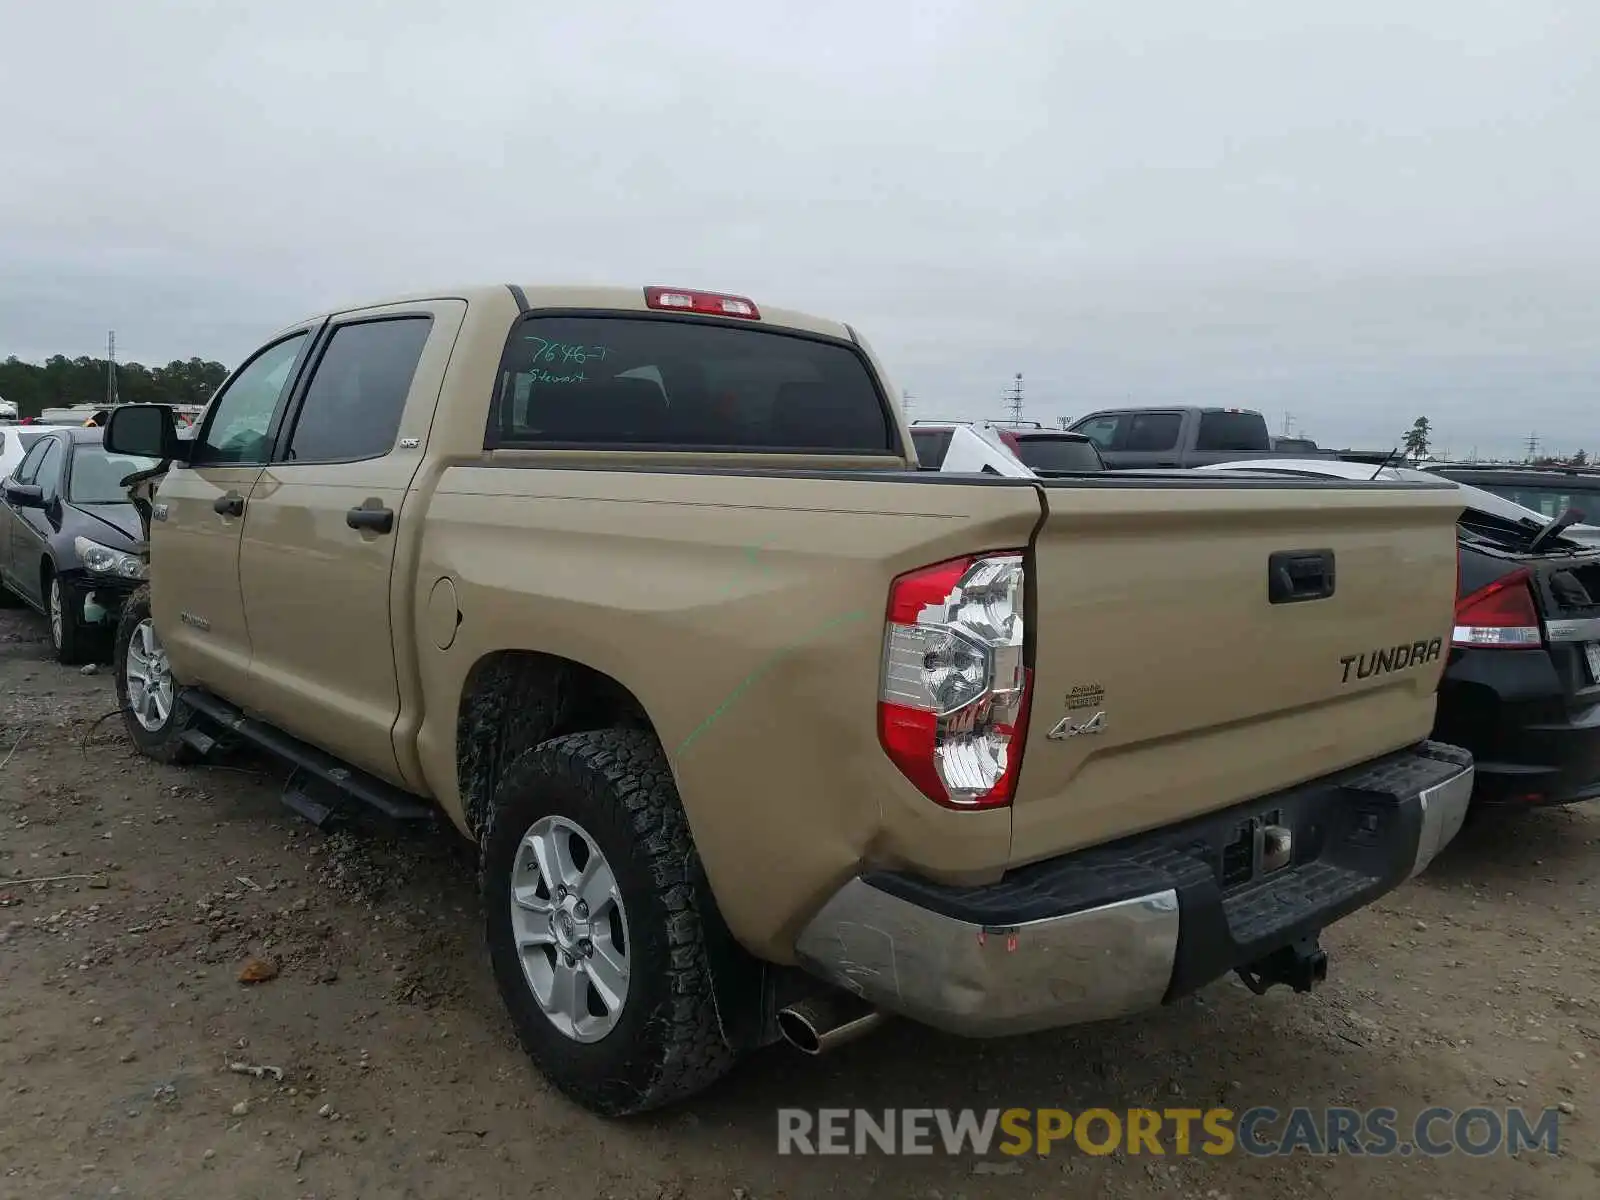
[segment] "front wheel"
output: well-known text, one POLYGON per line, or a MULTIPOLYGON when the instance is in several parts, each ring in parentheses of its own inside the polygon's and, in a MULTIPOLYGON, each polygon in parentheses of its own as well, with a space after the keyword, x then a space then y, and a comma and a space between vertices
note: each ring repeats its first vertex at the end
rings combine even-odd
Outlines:
POLYGON ((645 731, 614 729, 560 736, 522 753, 497 784, 481 852, 487 940, 494 974, 522 1045, 543 1073, 563 1092, 595 1112, 616 1117, 658 1108, 703 1090, 730 1069, 736 1056, 722 1036, 715 1007, 690 835, 665 757, 653 735, 645 731))
POLYGON ((178 689, 151 616, 149 584, 137 589, 125 602, 118 623, 114 654, 116 689, 125 727, 140 752, 160 762, 178 763, 192 756, 192 749, 182 736, 192 720, 192 712, 178 699, 178 689))
POLYGON ((47 571, 46 591, 46 610, 49 622, 52 648, 58 661, 65 665, 80 665, 93 660, 94 655, 93 630, 83 622, 80 609, 82 598, 73 588, 63 582, 57 573, 52 569, 47 571))

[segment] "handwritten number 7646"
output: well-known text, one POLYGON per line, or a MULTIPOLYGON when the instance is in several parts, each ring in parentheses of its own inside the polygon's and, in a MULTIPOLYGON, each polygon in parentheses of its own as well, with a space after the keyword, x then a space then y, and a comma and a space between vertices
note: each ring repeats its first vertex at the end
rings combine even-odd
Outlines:
POLYGON ((526 340, 536 343, 531 362, 550 364, 584 364, 592 359, 603 361, 610 354, 607 347, 595 345, 588 346, 551 341, 530 335, 526 340))

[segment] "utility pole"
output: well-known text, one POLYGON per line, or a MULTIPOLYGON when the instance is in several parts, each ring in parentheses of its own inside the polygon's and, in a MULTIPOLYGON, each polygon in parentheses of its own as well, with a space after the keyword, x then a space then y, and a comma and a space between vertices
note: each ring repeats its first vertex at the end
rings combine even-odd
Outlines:
POLYGON ((117 389, 115 339, 114 330, 108 332, 108 350, 107 403, 109 407, 118 404, 117 389))
POLYGON ((1006 393, 1006 399, 1010 422, 1014 425, 1021 424, 1024 404, 1023 385, 1023 375, 1019 372, 1014 375, 1013 383, 1006 393))

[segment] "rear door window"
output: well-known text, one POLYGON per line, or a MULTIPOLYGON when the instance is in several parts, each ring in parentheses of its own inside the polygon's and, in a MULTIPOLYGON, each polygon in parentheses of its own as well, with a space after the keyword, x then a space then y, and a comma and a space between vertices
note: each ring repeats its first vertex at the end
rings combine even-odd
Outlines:
POLYGON ((1131 452, 1160 452, 1172 450, 1177 446, 1182 424, 1182 414, 1175 412, 1148 412, 1129 414, 1128 429, 1124 443, 1118 448, 1131 452))
POLYGON ((337 327, 316 366, 306 391, 288 448, 287 458, 296 463, 357 461, 384 456, 392 451, 415 373, 429 334, 432 319, 424 315, 357 322, 337 327))
POLYGON ((1101 470, 1103 465, 1092 441, 1075 438, 1051 436, 1017 436, 1017 456, 1031 470, 1052 472, 1091 472, 1101 470))
POLYGON ((843 343, 762 329, 655 318, 555 316, 533 315, 513 329, 504 357, 488 435, 489 446, 609 446, 882 454, 899 452, 885 404, 862 355, 843 343))
POLYGON ((1237 452, 1269 452, 1271 448, 1270 435, 1264 418, 1260 413, 1246 412, 1210 411, 1201 413, 1195 447, 1198 452, 1230 453, 1237 452))

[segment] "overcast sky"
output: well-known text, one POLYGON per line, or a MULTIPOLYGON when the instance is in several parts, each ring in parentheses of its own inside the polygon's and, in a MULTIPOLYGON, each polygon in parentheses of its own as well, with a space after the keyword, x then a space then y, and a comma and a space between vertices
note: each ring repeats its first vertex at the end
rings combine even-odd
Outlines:
POLYGON ((233 363, 274 329, 322 307, 408 288, 487 280, 664 283, 719 288, 852 321, 876 346, 921 415, 999 415, 999 395, 1015 371, 1024 372, 1028 415, 1043 420, 1125 400, 1255 406, 1329 444, 1391 444, 1416 415, 1431 416, 1441 448, 1507 452, 1533 432, 1550 448, 1600 450, 1600 11, 1597 0, 915 0, 505 2, 494 0, 279 0, 256 4, 81 0, 58 6, 7 4, 0 18, 0 356, 102 353, 107 328, 118 331, 119 357, 149 362, 198 354, 233 363))

